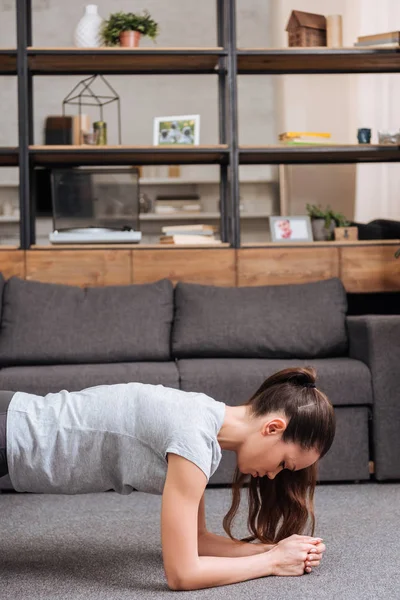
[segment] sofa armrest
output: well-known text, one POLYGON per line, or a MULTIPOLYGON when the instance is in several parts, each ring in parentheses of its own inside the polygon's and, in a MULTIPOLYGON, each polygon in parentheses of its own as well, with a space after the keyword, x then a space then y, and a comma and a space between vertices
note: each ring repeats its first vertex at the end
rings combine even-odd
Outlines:
POLYGON ((400 437, 399 433, 400 421, 400 316, 394 315, 368 315, 357 317, 347 317, 349 344, 349 356, 365 363, 371 370, 374 402, 373 407, 373 426, 375 473, 377 480, 395 479, 400 478, 400 437))

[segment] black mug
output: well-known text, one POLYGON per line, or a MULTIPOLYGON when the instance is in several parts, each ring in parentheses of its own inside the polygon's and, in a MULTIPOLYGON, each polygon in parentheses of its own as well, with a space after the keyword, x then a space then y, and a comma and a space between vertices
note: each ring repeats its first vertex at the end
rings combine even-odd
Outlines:
POLYGON ((359 127, 357 136, 359 144, 369 144, 371 141, 371 133, 372 133, 371 129, 367 128, 360 128, 359 127))

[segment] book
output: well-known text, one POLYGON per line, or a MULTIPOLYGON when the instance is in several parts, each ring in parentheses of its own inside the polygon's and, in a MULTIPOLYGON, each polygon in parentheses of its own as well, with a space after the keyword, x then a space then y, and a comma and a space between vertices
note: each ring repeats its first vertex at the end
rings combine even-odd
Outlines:
POLYGON ((183 205, 179 207, 167 205, 162 205, 154 204, 154 212, 158 214, 183 214, 187 213, 194 214, 199 214, 203 211, 201 205, 183 205))
POLYGON ((165 231, 162 232, 166 235, 186 235, 195 236, 193 235, 200 236, 214 236, 214 232, 205 230, 203 231, 178 230, 175 230, 171 228, 171 229, 164 232, 165 231))
POLYGON ((165 244, 194 244, 198 245, 217 244, 221 243, 220 240, 216 240, 215 238, 210 236, 192 235, 176 234, 178 235, 168 235, 160 236, 160 243, 165 244))
POLYGON ((211 225, 203 224, 188 224, 186 225, 168 225, 161 228, 163 232, 168 232, 169 230, 180 231, 190 231, 194 232, 209 231, 212 233, 215 231, 215 227, 211 225))
POLYGON ((371 42, 375 43, 380 42, 380 43, 391 42, 395 42, 400 43, 400 31, 395 31, 391 32, 362 36, 358 36, 357 43, 371 43, 371 42))
POLYGON ((383 42, 375 43, 371 42, 369 43, 355 43, 354 46, 358 48, 399 48, 400 46, 399 42, 395 42, 381 43, 383 42))
POLYGON ((313 138, 330 138, 332 134, 325 132, 294 132, 288 131, 290 132, 285 132, 279 135, 279 139, 282 140, 296 138, 304 137, 313 138))
POLYGON ((312 145, 319 146, 332 145, 336 145, 332 142, 320 141, 313 141, 293 140, 287 140, 289 141, 285 141, 281 144, 288 146, 306 146, 312 145))

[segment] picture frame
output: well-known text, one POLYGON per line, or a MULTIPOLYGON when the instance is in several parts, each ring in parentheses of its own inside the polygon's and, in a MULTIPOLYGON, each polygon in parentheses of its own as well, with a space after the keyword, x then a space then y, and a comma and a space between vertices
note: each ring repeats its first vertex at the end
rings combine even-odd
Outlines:
POLYGON ((153 143, 155 146, 166 145, 171 145, 188 146, 199 145, 200 141, 200 115, 186 115, 164 116, 154 118, 153 135, 153 143))
POLYGON ((313 238, 311 223, 311 220, 309 216, 271 216, 269 219, 270 230, 272 242, 287 243, 312 242, 313 238))

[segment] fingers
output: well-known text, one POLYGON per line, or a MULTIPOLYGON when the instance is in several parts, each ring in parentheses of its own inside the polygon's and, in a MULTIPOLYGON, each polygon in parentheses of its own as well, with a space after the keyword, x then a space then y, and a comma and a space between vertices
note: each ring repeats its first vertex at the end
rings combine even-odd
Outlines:
POLYGON ((309 573, 313 570, 311 569, 319 566, 323 556, 323 552, 324 552, 326 548, 324 544, 318 544, 318 546, 313 546, 309 547, 309 548, 305 562, 305 566, 304 573, 309 573))
POLYGON ((306 561, 305 566, 308 567, 318 567, 320 564, 320 560, 314 560, 312 561, 306 561))
POLYGON ((295 534, 294 535, 290 537, 294 537, 298 539, 301 539, 301 541, 312 543, 319 543, 323 541, 323 538, 314 537, 310 536, 306 536, 295 534))

